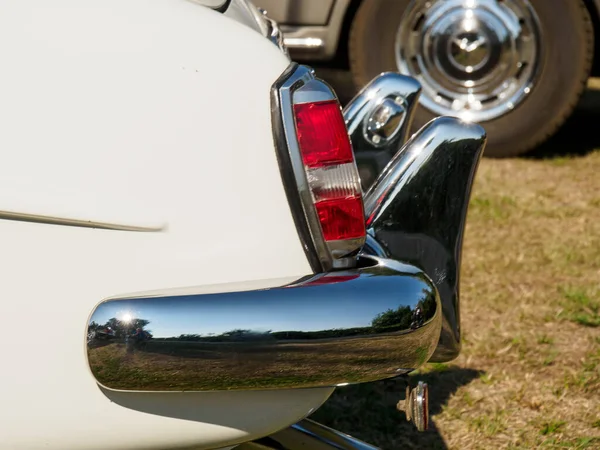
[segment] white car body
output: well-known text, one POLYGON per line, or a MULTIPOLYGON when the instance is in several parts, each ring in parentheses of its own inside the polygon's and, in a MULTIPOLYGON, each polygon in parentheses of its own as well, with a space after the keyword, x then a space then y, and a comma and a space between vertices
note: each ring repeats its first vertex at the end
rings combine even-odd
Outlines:
POLYGON ((2 45, 0 104, 2 163, 0 167, 0 273, 0 312, 4 320, 0 332, 3 369, 0 373, 0 447, 10 449, 146 449, 223 447, 274 432, 306 416, 326 400, 334 388, 252 392, 161 393, 121 393, 100 388, 88 368, 84 346, 87 321, 96 304, 108 297, 132 292, 253 280, 252 287, 268 287, 259 280, 279 278, 288 281, 312 273, 299 239, 286 198, 274 150, 269 97, 271 86, 291 62, 273 43, 249 27, 188 0, 29 0, 0 1, 0 41, 2 45), (138 231, 118 231, 65 225, 86 222, 112 224, 138 231), (57 219, 40 223, 38 215, 57 219))

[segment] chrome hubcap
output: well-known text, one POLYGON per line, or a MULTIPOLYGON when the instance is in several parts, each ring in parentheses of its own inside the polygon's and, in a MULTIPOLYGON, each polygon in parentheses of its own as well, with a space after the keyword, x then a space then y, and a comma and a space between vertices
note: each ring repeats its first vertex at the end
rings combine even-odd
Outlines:
POLYGON ((436 114, 455 116, 467 121, 484 121, 493 119, 507 113, 520 103, 532 89, 538 76, 541 39, 539 23, 535 12, 527 0, 414 0, 404 14, 396 37, 396 58, 400 72, 418 79, 424 88, 420 103, 436 114))

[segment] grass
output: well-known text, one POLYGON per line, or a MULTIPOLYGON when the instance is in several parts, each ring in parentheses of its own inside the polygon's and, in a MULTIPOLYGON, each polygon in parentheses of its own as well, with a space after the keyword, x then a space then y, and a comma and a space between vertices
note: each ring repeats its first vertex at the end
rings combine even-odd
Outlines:
POLYGON ((542 435, 556 434, 566 423, 565 421, 550 421, 544 423, 540 431, 541 436, 542 435))
POLYGON ((404 396, 404 383, 399 381, 345 387, 336 390, 328 402, 311 417, 316 420, 386 449, 600 449, 600 150, 600 136, 596 132, 600 109, 600 93, 591 93, 597 97, 584 99, 584 106, 552 141, 527 158, 500 160, 483 159, 472 196, 464 245, 461 285, 461 310, 463 333, 463 349, 460 357, 450 363, 427 365, 409 378, 413 384, 421 379, 430 385, 431 430, 417 433, 396 405, 404 396))
POLYGON ((563 304, 565 309, 564 313, 568 319, 584 326, 596 327, 600 327, 600 295, 596 286, 590 293, 584 288, 578 288, 568 287, 559 289, 566 300, 563 304))

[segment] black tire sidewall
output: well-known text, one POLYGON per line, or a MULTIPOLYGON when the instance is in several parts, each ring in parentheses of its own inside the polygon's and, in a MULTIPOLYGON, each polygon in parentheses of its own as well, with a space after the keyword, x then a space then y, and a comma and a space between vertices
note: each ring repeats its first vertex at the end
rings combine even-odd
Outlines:
MULTIPOLYGON (((488 133, 488 142, 485 153, 489 156, 512 156, 526 152, 552 134, 572 112, 582 92, 590 70, 593 51, 593 39, 589 17, 580 0, 529 0, 538 15, 542 36, 542 50, 539 61, 539 72, 534 86, 528 96, 510 112, 498 118, 481 123, 488 133)), ((358 11, 351 29, 350 42, 350 62, 353 75, 357 87, 362 86, 384 71, 398 71, 395 52, 396 35, 404 12, 410 0, 364 0, 358 11)), ((413 128, 418 129, 437 115, 420 106, 415 114, 413 128)))

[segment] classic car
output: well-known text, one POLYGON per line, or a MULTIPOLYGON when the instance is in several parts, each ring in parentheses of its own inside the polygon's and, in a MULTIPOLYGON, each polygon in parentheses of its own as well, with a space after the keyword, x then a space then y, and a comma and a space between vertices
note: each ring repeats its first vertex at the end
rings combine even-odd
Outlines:
MULTIPOLYGON (((437 115, 448 115, 485 124, 489 137, 486 156, 505 157, 527 153, 552 135, 572 113, 585 86, 593 65, 600 63, 595 44, 600 33, 600 0, 255 0, 256 5, 265 9, 270 17, 279 22, 292 57, 311 63, 331 59, 349 67, 357 89, 382 71, 397 71, 415 78, 422 84, 421 106, 415 116, 415 130, 437 115)), ((600 73, 594 66, 594 75, 600 73)))
MULTIPOLYGON (((460 352, 459 281, 462 239, 470 190, 487 137, 480 126, 449 117, 436 118, 410 137, 406 130, 410 114, 398 114, 392 104, 404 103, 409 113, 419 90, 414 81, 395 72, 375 77, 343 111, 333 90, 308 67, 290 61, 276 24, 244 0, 143 0, 11 0, 0 3, 0 36, 3 43, 0 146, 4 156, 0 171, 0 304, 5 323, 0 332, 3 368, 0 374, 0 447, 10 449, 293 449, 375 448, 307 419, 336 390, 350 384, 404 377, 428 361, 449 361, 460 352), (359 131, 380 146, 372 150, 385 165, 367 191, 362 189, 349 135, 359 131), (55 329, 46 340, 22 329, 55 329), (113 329, 112 339, 97 339, 94 330, 113 329)), ((420 430, 428 427, 427 385, 414 382, 398 395, 407 416, 420 430)))
POLYGON ((97 324, 93 323, 88 327, 89 331, 88 336, 88 341, 97 340, 107 340, 112 339, 116 337, 116 332, 112 327, 108 326, 101 326, 97 324))

